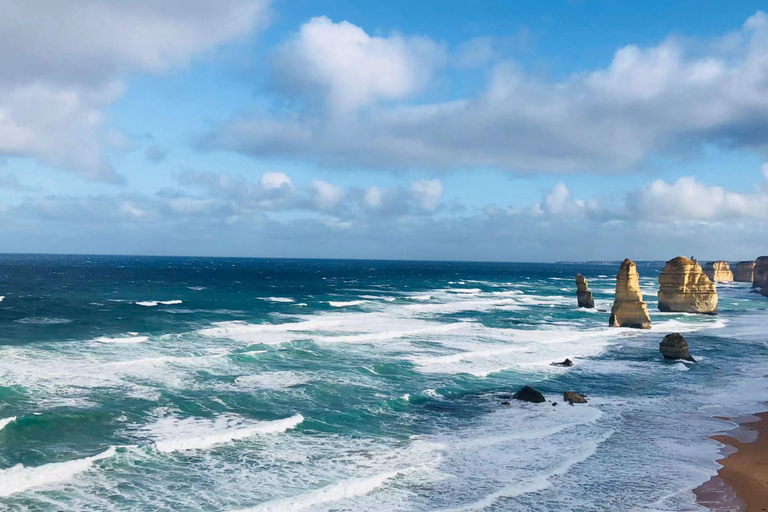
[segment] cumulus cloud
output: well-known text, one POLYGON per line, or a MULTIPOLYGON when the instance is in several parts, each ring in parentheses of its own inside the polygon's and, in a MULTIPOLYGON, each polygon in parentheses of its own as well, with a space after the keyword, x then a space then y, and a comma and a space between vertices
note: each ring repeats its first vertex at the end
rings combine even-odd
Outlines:
POLYGON ((113 182, 120 179, 103 155, 109 141, 103 130, 105 109, 125 92, 125 76, 137 72, 161 72, 185 65, 193 57, 223 43, 251 33, 265 17, 268 0, 226 0, 211 2, 203 0, 154 2, 149 0, 114 1, 88 0, 47 0, 32 2, 17 0, 7 0, 0 3, 0 107, 0 154, 36 158, 49 165, 74 170, 86 178, 113 182))
POLYGON ((302 26, 297 34, 280 47, 273 62, 273 69, 280 86, 306 97, 311 101, 321 101, 332 112, 348 113, 376 101, 398 100, 409 97, 426 85, 435 66, 439 65, 443 58, 443 49, 430 39, 421 37, 406 37, 396 34, 386 37, 371 36, 359 27, 346 21, 335 23, 325 16, 313 18, 302 26))
POLYGON ((327 182, 320 180, 316 180, 312 184, 314 191, 314 203, 319 209, 324 211, 333 210, 341 201, 344 195, 344 191, 342 188, 327 182))
MULTIPOLYGON (((377 40, 349 23, 335 24, 326 19, 315 20, 307 26, 328 32, 331 41, 342 42, 338 51, 326 47, 319 39, 300 34, 285 47, 289 56, 330 54, 326 63, 305 58, 286 62, 302 62, 304 66, 287 66, 282 74, 305 86, 304 97, 318 96, 341 110, 352 110, 364 104, 367 108, 341 120, 306 108, 290 116, 240 118, 218 128, 207 141, 209 145, 236 150, 256 156, 288 156, 317 161, 327 165, 378 168, 460 169, 490 167, 519 172, 624 172, 638 167, 654 155, 688 153, 707 143, 768 152, 768 15, 758 11, 736 32, 708 41, 692 41, 673 36, 652 47, 629 45, 618 50, 607 67, 581 71, 561 81, 546 81, 523 72, 510 60, 494 65, 486 89, 476 96, 439 103, 392 103, 415 89, 410 85, 392 85, 376 72, 379 54, 387 55, 381 68, 397 77, 408 76, 408 66, 394 63, 395 50, 372 49, 359 41, 377 40), (349 52, 353 68, 333 64, 349 52), (363 77, 358 84, 358 64, 363 77)), ((434 63, 440 60, 427 52, 422 64, 430 59, 434 63)), ((403 84, 419 83, 411 80, 399 80, 403 84)), ((420 38, 421 45, 432 46, 420 38)))
POLYGON ((434 211, 439 207, 441 198, 443 196, 444 190, 441 182, 438 178, 433 180, 421 180, 412 183, 410 187, 411 192, 416 199, 421 208, 428 211, 434 211))

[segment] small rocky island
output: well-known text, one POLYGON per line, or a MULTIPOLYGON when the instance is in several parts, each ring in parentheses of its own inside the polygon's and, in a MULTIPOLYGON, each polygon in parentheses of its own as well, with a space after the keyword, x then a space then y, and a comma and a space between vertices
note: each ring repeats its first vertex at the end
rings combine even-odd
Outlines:
POLYGON ((659 277, 658 307, 661 312, 678 312, 712 314, 717 314, 718 298, 715 283, 710 280, 698 263, 685 257, 677 257, 667 262, 659 277))
POLYGON ((756 261, 741 261, 736 264, 733 270, 734 281, 739 282, 747 282, 752 283, 754 279, 754 272, 756 261))
POLYGON ((708 262, 703 268, 704 272, 710 280, 716 283, 721 282, 734 282, 734 276, 727 261, 717 261, 715 262, 708 262))
POLYGON ((592 292, 589 289, 587 280, 580 274, 576 274, 575 280, 577 287, 577 296, 578 306, 582 308, 594 308, 594 301, 592 292))
POLYGON ((757 258, 754 270, 753 287, 759 290, 762 295, 768 296, 768 256, 762 256, 757 258))
POLYGON ((625 327, 647 329, 651 328, 651 320, 639 286, 639 276, 635 263, 626 258, 621 265, 617 275, 615 299, 608 325, 615 327, 625 327))

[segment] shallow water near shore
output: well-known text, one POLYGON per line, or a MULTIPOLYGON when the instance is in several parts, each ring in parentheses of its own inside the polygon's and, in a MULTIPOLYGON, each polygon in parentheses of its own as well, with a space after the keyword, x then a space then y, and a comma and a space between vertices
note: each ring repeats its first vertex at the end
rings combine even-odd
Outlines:
POLYGON ((716 472, 720 445, 707 437, 732 426, 714 416, 734 417, 764 410, 768 364, 767 299, 752 293, 749 284, 719 285, 720 315, 716 317, 656 312, 656 286, 661 263, 637 265, 653 322, 651 331, 608 328, 608 313, 576 308, 574 275, 582 272, 594 292, 597 309, 610 310, 618 265, 463 263, 4 255, 0 261, 0 399, 0 510, 281 510, 699 510, 692 490, 716 472), (679 331, 687 337, 697 364, 662 360, 657 348, 662 336, 679 331), (504 396, 528 383, 559 405, 516 403, 503 406, 504 396), (571 407, 561 401, 565 389, 587 394, 590 404, 571 407), (572 369, 549 366, 567 357, 575 360, 572 369))

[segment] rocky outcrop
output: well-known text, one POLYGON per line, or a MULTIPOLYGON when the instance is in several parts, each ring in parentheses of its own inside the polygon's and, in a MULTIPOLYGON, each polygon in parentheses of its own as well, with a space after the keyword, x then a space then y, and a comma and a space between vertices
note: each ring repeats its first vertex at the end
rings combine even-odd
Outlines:
POLYGON ((678 333, 675 333, 665 336, 660 344, 659 349, 665 359, 679 360, 680 359, 695 362, 694 358, 690 355, 688 343, 684 337, 678 333))
POLYGON ((586 398, 582 395, 578 393, 569 391, 564 391, 564 401, 568 402, 572 405, 576 403, 587 403, 586 398))
POLYGON ((565 367, 570 367, 574 364, 570 359, 566 358, 564 361, 560 362, 553 362, 552 361, 551 366, 565 367))
POLYGON ((541 403, 546 401, 545 397, 539 392, 533 388, 525 386, 512 396, 515 399, 535 403, 541 403))
POLYGON ((753 287, 759 289, 763 295, 768 296, 768 256, 761 256, 756 260, 756 264, 754 270, 753 287))
POLYGON ((717 314, 718 298, 715 283, 708 278, 699 264, 694 261, 684 257, 677 257, 667 262, 659 277, 658 307, 660 311, 669 312, 679 312, 713 314, 717 314))
POLYGON ((716 283, 719 282, 733 282, 734 278, 733 274, 727 261, 718 261, 716 262, 708 262, 703 268, 704 272, 710 280, 716 283))
POLYGON ((651 320, 639 286, 639 276, 635 263, 626 258, 621 265, 617 276, 615 298, 610 317, 609 325, 613 327, 626 327, 646 329, 651 328, 651 320))
POLYGON ((754 280, 754 271, 756 263, 755 261, 742 261, 737 263, 733 269, 733 273, 734 281, 739 282, 747 282, 752 283, 754 280))
POLYGON ((594 303, 593 296, 592 292, 588 289, 588 285, 587 280, 580 274, 576 274, 575 280, 577 287, 577 296, 578 306, 582 308, 594 308, 594 303))

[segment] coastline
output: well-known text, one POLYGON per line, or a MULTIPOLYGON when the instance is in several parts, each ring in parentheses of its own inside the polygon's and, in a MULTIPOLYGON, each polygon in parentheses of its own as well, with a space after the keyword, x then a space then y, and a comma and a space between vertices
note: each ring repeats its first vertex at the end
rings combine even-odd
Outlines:
POLYGON ((716 512, 727 511, 761 511, 768 510, 768 411, 739 418, 719 418, 726 420, 736 422, 739 426, 726 434, 716 435, 710 438, 723 444, 722 454, 725 456, 717 461, 723 466, 714 477, 694 490, 698 504, 716 512))

